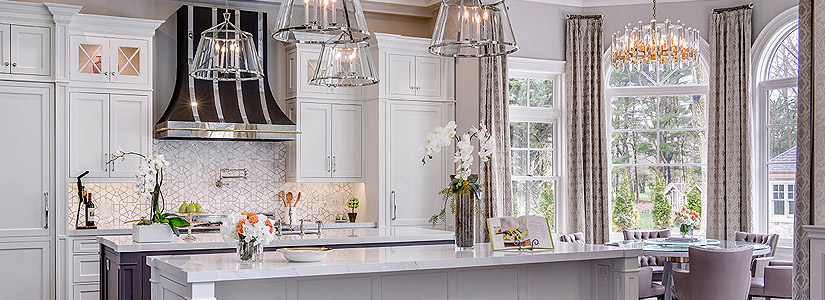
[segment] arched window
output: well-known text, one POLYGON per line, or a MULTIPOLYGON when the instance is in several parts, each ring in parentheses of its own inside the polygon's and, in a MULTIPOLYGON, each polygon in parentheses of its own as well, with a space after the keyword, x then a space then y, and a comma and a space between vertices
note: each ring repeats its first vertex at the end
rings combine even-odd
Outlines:
POLYGON ((755 129, 754 134, 754 152, 757 157, 756 173, 757 177, 755 211, 757 215, 757 226, 764 232, 780 234, 780 239, 788 241, 793 239, 793 223, 795 196, 797 110, 798 44, 798 14, 795 7, 774 19, 762 32, 755 43, 753 60, 755 85, 753 91, 755 129))
POLYGON ((630 71, 608 68, 605 73, 605 94, 609 120, 608 137, 611 146, 610 157, 610 186, 612 230, 672 228, 673 211, 686 207, 704 211, 706 154, 708 74, 707 63, 703 60, 693 66, 664 64, 660 66, 650 65, 639 71, 630 71))

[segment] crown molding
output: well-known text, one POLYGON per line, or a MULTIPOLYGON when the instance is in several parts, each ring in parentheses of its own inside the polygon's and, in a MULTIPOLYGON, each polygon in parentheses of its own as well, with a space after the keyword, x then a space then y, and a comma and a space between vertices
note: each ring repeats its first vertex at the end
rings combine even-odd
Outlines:
MULTIPOLYGON (((525 1, 541 3, 575 7, 583 8, 613 6, 636 5, 652 4, 652 0, 525 0, 525 1)), ((704 0, 657 0, 658 3, 690 2, 701 1, 704 0)), ((404 0, 395 0, 399 2, 404 0)))
POLYGON ((94 33, 108 35, 128 35, 146 37, 152 37, 159 26, 165 22, 165 20, 158 20, 131 18, 111 16, 84 14, 80 13, 73 18, 69 26, 71 31, 79 30, 82 33, 94 33))

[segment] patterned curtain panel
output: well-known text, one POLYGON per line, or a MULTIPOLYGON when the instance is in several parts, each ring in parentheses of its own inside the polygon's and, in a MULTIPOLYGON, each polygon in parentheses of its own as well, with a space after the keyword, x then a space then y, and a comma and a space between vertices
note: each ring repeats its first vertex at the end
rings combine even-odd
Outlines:
POLYGON ((609 224, 608 176, 607 171, 609 146, 606 140, 606 131, 607 127, 605 102, 603 98, 602 61, 602 38, 603 24, 601 16, 570 16, 567 21, 566 36, 566 100, 569 126, 566 134, 568 139, 567 156, 569 166, 567 232, 584 232, 586 242, 599 244, 609 241, 609 224))
POLYGON ((822 282, 810 283, 810 244, 803 226, 825 224, 825 164, 825 119, 822 115, 825 110, 825 97, 822 96, 825 91, 825 58, 822 54, 825 47, 825 30, 820 29, 825 25, 825 5, 819 1, 801 0, 799 7, 799 48, 798 109, 797 157, 794 241, 794 280, 793 299, 809 300, 811 288, 821 288, 822 282))
POLYGON ((708 104, 708 128, 707 223, 707 237, 732 240, 736 231, 751 232, 752 214, 751 203, 752 199, 751 190, 752 157, 750 124, 751 104, 749 98, 750 68, 752 8, 735 9, 712 13, 710 33, 711 60, 710 67, 710 94, 708 104))
POLYGON ((478 235, 476 241, 489 242, 489 236, 487 232, 486 218, 497 216, 507 216, 512 215, 512 197, 510 153, 510 130, 508 110, 508 79, 506 62, 507 56, 481 58, 479 61, 480 85, 480 97, 479 106, 480 122, 486 126, 494 139, 494 153, 488 165, 481 165, 481 179, 484 193, 482 201, 482 207, 483 213, 475 223, 482 229, 475 231, 478 235))

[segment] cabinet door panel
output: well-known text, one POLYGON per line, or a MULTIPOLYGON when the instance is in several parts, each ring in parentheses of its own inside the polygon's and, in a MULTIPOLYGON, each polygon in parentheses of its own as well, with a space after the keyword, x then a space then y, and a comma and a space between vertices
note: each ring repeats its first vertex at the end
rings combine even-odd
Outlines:
MULTIPOLYGON (((441 209, 439 192, 445 184, 444 172, 445 164, 444 155, 437 155, 425 165, 421 165, 420 145, 424 143, 427 134, 433 131, 438 126, 442 126, 443 105, 414 105, 393 103, 390 108, 390 126, 388 139, 390 144, 388 158, 390 178, 389 210, 392 225, 427 225, 429 217, 441 209)), ((442 154, 450 151, 445 148, 442 154)))
POLYGON ((74 287, 73 300, 97 300, 101 299, 100 294, 99 288, 97 284, 85 284, 81 285, 75 284, 74 287))
POLYGON ((106 38, 90 36, 74 35, 70 37, 71 42, 70 49, 70 75, 72 80, 108 82, 109 78, 109 40, 106 38))
POLYGON ((71 93, 69 106, 70 112, 70 131, 69 136, 70 150, 70 177, 75 177, 87 170, 91 172, 86 176, 101 178, 108 177, 108 166, 106 162, 110 156, 108 140, 110 135, 109 112, 109 95, 105 94, 79 93, 71 93))
POLYGON ((0 73, 9 73, 11 69, 11 58, 10 54, 11 46, 11 26, 8 24, 0 24, 0 73))
POLYGON ((0 289, 3 299, 17 299, 48 300, 51 286, 50 277, 49 241, 38 242, 0 243, 0 264, 5 272, 0 273, 0 289))
POLYGON ((11 43, 12 67, 11 72, 17 74, 40 75, 49 75, 51 70, 51 41, 50 28, 44 27, 39 27, 12 25, 11 30, 12 34, 11 39, 11 43))
POLYGON ((332 173, 333 177, 362 177, 362 107, 359 105, 332 105, 331 141, 332 159, 332 173))
POLYGON ((298 79, 298 87, 301 94, 309 93, 320 94, 325 94, 329 93, 330 87, 313 85, 309 84, 315 73, 315 70, 318 64, 318 60, 320 52, 306 51, 301 51, 299 54, 299 63, 297 67, 299 71, 297 79, 298 79))
POLYGON ((388 83, 388 91, 390 94, 401 95, 414 95, 415 93, 415 57, 408 55, 400 55, 390 54, 388 58, 389 62, 388 67, 389 82, 388 83))
MULTIPOLYGON (((287 161, 286 165, 287 169, 287 178, 294 178, 298 176, 297 169, 297 145, 296 141, 286 141, 285 143, 287 150, 287 161)), ((297 102, 293 101, 288 101, 286 106, 287 108, 285 112, 290 119, 297 124, 297 110, 296 112, 297 102)))
POLYGON ((442 73, 441 68, 441 59, 436 57, 416 57, 416 66, 415 64, 416 72, 416 95, 432 97, 437 97, 441 95, 442 78, 441 77, 442 73))
MULTIPOLYGON (((110 132, 109 153, 115 153, 119 150, 149 154, 149 139, 150 128, 148 118, 149 102, 148 97, 144 96, 124 95, 110 95, 110 112, 109 124, 110 132)), ((123 159, 114 160, 110 166, 110 177, 129 178, 133 178, 137 172, 140 161, 140 158, 135 156, 128 156, 123 159)))
POLYGON ((48 200, 44 193, 49 191, 50 175, 50 154, 52 127, 51 118, 53 103, 51 89, 44 87, 21 87, 22 83, 15 86, 0 85, 0 136, 4 141, 0 149, 0 164, 5 172, 0 173, 0 190, 6 191, 0 198, 0 238, 7 236, 22 236, 48 235, 48 230, 44 229, 46 218, 45 205, 48 200))
POLYGON ((299 121, 301 133, 298 138, 301 146, 300 160, 300 164, 299 168, 301 177, 330 177, 330 151, 329 147, 330 133, 330 114, 331 106, 328 104, 302 103, 300 110, 300 119, 299 121))
POLYGON ((148 42, 144 40, 111 39, 109 54, 112 56, 109 58, 110 80, 112 82, 123 83, 148 84, 148 63, 149 59, 147 55, 148 42))

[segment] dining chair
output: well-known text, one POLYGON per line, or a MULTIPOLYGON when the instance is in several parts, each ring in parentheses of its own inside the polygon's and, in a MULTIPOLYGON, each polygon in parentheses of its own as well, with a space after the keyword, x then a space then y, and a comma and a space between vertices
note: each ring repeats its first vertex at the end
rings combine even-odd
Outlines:
POLYGON ((753 243, 759 243, 767 245, 771 247, 770 253, 756 257, 771 257, 775 256, 776 247, 778 242, 779 238, 777 234, 763 234, 751 233, 736 231, 734 239, 736 241, 741 241, 753 243))
POLYGON ((792 299, 793 271, 793 263, 790 261, 785 261, 775 260, 771 257, 757 259, 763 259, 768 260, 767 266, 765 266, 761 277, 752 277, 750 286, 749 299, 753 297, 763 297, 767 300, 774 298, 792 299))
POLYGON ((575 233, 559 235, 561 236, 559 238, 561 242, 565 242, 581 244, 585 244, 585 237, 583 233, 584 232, 575 232, 575 233))
POLYGON ((665 288, 663 285, 653 282, 653 267, 639 267, 639 299, 645 299, 655 297, 659 300, 664 300, 665 288))
POLYGON ((750 286, 750 277, 749 266, 753 252, 753 247, 742 247, 731 249, 710 249, 695 247, 689 248, 690 271, 677 269, 673 273, 675 296, 680 300, 743 300, 748 297, 750 286))
MULTIPOLYGON (((656 238, 669 238, 672 232, 668 229, 664 229, 660 230, 645 231, 641 230, 623 230, 624 240, 644 240, 656 238)), ((652 267, 654 275, 653 279, 657 281, 661 281, 666 258, 664 257, 643 255, 639 257, 639 267, 652 267)))

